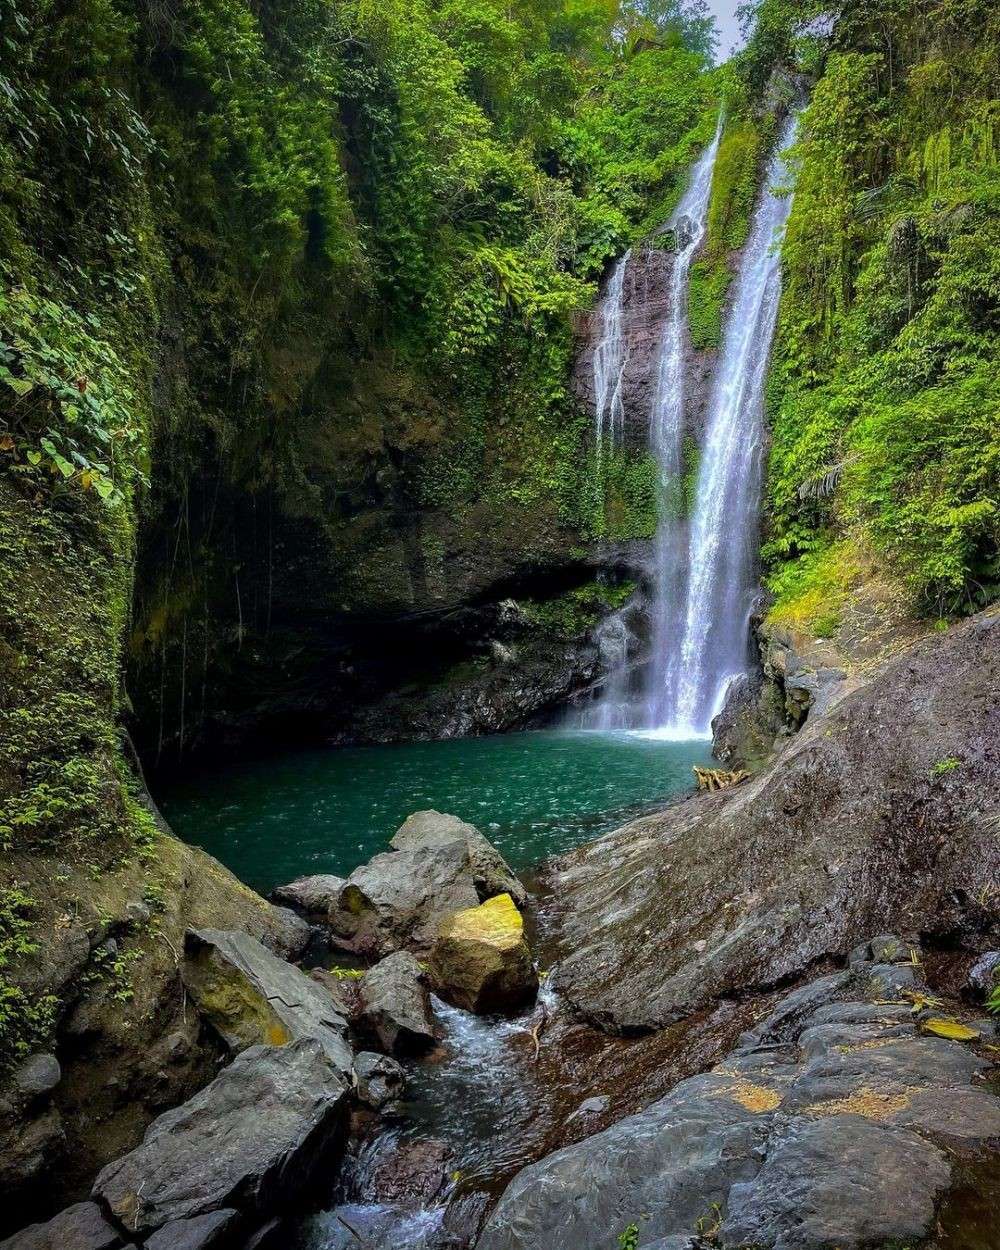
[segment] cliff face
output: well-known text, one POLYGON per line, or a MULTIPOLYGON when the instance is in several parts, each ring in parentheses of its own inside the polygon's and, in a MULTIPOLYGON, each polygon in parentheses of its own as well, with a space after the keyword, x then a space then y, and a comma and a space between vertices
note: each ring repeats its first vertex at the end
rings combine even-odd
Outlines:
MULTIPOLYGON (((654 407, 663 329, 671 311, 670 279, 675 259, 668 235, 660 234, 631 250, 625 267, 622 296, 622 332, 624 363, 621 394, 625 417, 623 444, 640 452, 649 446, 649 420, 654 407)), ((685 362, 687 397, 685 435, 698 440, 702 434, 709 379, 715 357, 714 350, 699 350, 689 339, 685 362)), ((600 308, 579 319, 581 345, 575 357, 572 379, 573 393, 592 417, 595 409, 594 353, 601 336, 600 308)))

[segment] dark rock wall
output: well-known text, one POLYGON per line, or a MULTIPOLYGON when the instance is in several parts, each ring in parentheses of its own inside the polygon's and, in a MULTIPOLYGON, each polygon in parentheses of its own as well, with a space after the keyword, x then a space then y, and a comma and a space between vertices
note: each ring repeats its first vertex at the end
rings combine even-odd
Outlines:
MULTIPOLYGON (((649 423, 656 397, 658 360, 663 325, 671 310, 670 282, 674 261, 673 252, 666 246, 656 246, 654 241, 633 249, 626 265, 623 288, 623 334, 625 345, 622 397, 625 414, 625 443, 634 448, 646 448, 649 442, 649 423)), ((715 353, 711 351, 696 351, 689 346, 686 365, 687 393, 686 433, 697 440, 701 438, 715 353)), ((572 382, 574 394, 592 417, 595 406, 593 365, 594 353, 601 331, 599 309, 580 321, 581 345, 575 359, 572 382)))

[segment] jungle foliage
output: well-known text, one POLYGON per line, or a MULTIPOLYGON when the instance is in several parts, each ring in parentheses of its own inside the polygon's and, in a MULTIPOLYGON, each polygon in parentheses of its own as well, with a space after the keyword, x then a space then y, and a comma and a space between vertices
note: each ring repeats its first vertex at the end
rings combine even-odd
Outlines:
MULTIPOLYGON (((842 7, 793 152, 795 198, 783 248, 785 283, 770 391, 773 443, 770 460, 768 556, 779 596, 799 581, 782 568, 788 560, 821 569, 832 543, 872 544, 890 577, 906 587, 914 611, 942 616, 975 611, 1000 597, 1000 65, 1000 12, 990 0, 871 0, 842 7)), ((748 83, 760 83, 773 55, 792 56, 795 33, 816 8, 787 0, 765 0, 758 10, 759 32, 739 66, 748 83)))

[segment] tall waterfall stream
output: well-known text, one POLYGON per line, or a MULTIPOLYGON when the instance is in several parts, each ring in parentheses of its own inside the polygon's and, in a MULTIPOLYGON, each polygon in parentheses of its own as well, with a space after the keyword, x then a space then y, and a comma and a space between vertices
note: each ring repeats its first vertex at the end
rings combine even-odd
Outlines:
MULTIPOLYGON (((795 136, 795 116, 788 119, 768 168, 736 274, 705 422, 692 516, 682 516, 683 444, 687 416, 688 282, 691 268, 704 238, 720 130, 695 164, 688 187, 668 225, 674 232, 676 247, 658 353, 656 385, 648 423, 648 443, 659 467, 661 502, 649 616, 650 656, 641 690, 635 690, 632 670, 636 642, 620 614, 608 621, 601 640, 610 672, 602 696, 582 715, 586 727, 631 729, 682 740, 710 736, 712 718, 720 711, 731 681, 746 670, 750 613, 756 588, 755 561, 762 461, 764 385, 780 295, 780 265, 776 247, 791 207, 783 153, 795 136)), ((623 331, 624 281, 631 251, 613 268, 600 309, 600 340, 594 352, 595 434, 599 442, 614 439, 624 426, 623 381, 629 358, 623 331)))

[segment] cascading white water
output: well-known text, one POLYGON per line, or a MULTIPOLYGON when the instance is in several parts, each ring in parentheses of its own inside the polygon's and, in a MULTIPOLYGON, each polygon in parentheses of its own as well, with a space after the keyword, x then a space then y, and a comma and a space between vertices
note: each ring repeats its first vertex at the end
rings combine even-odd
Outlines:
MULTIPOLYGON (((606 730, 657 726, 662 702, 656 695, 663 687, 667 648, 678 638, 678 604, 683 595, 685 554, 678 506, 682 476, 684 412, 684 384, 688 313, 687 294, 690 269, 705 232, 712 177, 722 128, 721 116, 714 138, 693 167, 688 186, 666 228, 674 233, 675 253, 670 275, 667 312, 657 349, 656 380, 649 422, 649 442, 660 469, 661 520, 656 543, 656 570, 653 615, 653 677, 645 701, 638 704, 629 688, 629 664, 635 640, 621 611, 607 620, 598 639, 609 678, 599 700, 581 714, 584 727, 606 730)), ((596 433, 599 440, 607 424, 605 407, 616 404, 623 425, 622 379, 627 361, 622 339, 621 298, 627 253, 611 276, 602 309, 602 337, 594 356, 596 433), (608 379, 609 366, 619 369, 613 394, 608 379)))
MULTIPOLYGON (((599 306, 600 335, 593 354, 593 371, 595 414, 595 448, 598 481, 601 473, 601 463, 605 442, 612 446, 623 440, 625 419, 623 388, 628 356, 623 328, 625 277, 631 253, 630 249, 615 263, 599 306)), ((606 729, 616 727, 618 709, 625 696, 627 645, 630 638, 621 612, 603 624, 598 641, 603 663, 611 675, 605 697, 583 715, 585 727, 606 729)))
POLYGON ((595 441, 596 457, 600 461, 606 437, 612 444, 620 440, 624 429, 624 411, 622 390, 626 359, 625 342, 622 330, 623 323, 624 282, 631 249, 615 263, 600 308, 601 334, 593 354, 593 370, 595 405, 595 441))
POLYGON ((656 577, 651 617, 652 651, 645 703, 638 709, 640 724, 651 729, 663 724, 670 700, 672 653, 680 634, 687 554, 683 545, 682 501, 686 358, 688 341, 688 287, 691 265, 705 235, 712 180, 722 128, 721 115, 715 136, 693 169, 689 185, 671 221, 678 245, 671 275, 669 308, 659 348, 656 387, 650 425, 650 443, 660 470, 660 517, 656 541, 656 577))
POLYGON ((787 181, 783 153, 795 136, 795 116, 788 122, 767 172, 764 191, 754 211, 749 238, 740 263, 713 389, 699 469, 695 510, 690 525, 687 565, 687 589, 681 638, 663 649, 669 660, 664 670, 657 726, 676 737, 708 736, 731 680, 747 668, 749 620, 755 589, 754 563, 760 490, 764 388, 780 293, 780 266, 776 245, 791 208, 791 195, 773 192, 787 181))

